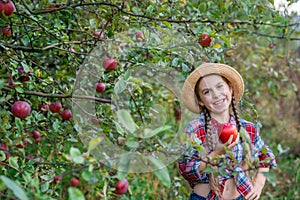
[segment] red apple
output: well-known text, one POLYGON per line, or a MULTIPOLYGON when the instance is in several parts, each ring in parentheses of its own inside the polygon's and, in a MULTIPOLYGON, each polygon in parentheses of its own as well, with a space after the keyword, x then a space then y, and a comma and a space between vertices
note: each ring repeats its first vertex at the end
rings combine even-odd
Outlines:
POLYGON ((229 123, 225 123, 221 125, 221 131, 219 135, 219 137, 222 143, 226 143, 230 137, 232 134, 233 136, 232 141, 233 143, 236 139, 238 134, 237 128, 233 125, 229 123))
POLYGON ((38 110, 44 112, 50 111, 49 110, 49 105, 48 104, 44 104, 40 103, 38 106, 38 110))
POLYGON ((103 62, 103 67, 106 71, 110 71, 115 69, 117 65, 117 63, 115 59, 111 58, 105 58, 103 62))
POLYGON ((179 108, 174 108, 174 114, 175 118, 177 121, 181 120, 181 109, 179 108))
POLYGON ((8 151, 9 149, 7 145, 3 143, 0 143, 0 150, 8 151))
POLYGON ((10 28, 4 27, 2 29, 2 35, 5 36, 11 36, 12 34, 12 30, 10 28))
POLYGON ((118 180, 116 184, 114 185, 115 189, 115 191, 112 191, 116 194, 125 194, 127 192, 128 188, 128 183, 127 179, 123 179, 122 181, 118 180))
POLYGON ((74 187, 77 187, 75 186, 79 185, 80 182, 77 178, 73 177, 70 181, 70 185, 74 187))
POLYGON ((35 143, 40 143, 42 141, 42 137, 40 136, 41 137, 34 138, 35 143))
POLYGON ((13 88, 17 85, 16 84, 13 79, 12 77, 8 77, 7 81, 9 86, 13 88))
POLYGON ((22 140, 24 141, 21 141, 21 143, 16 145, 17 148, 25 148, 27 146, 28 142, 26 140, 22 140))
POLYGON ((271 49, 274 48, 276 44, 272 42, 269 44, 269 48, 271 49))
POLYGON ((5 153, 6 157, 5 161, 8 161, 11 156, 10 153, 7 152, 5 153))
POLYGON ((5 1, 1 0, 0 3, 0 17, 5 17, 9 16, 14 12, 15 8, 14 3, 10 0, 5 1))
POLYGON ((207 47, 210 46, 212 39, 209 37, 207 33, 204 33, 199 39, 198 43, 203 47, 207 47))
POLYGON ((57 175, 59 176, 55 176, 53 179, 53 182, 56 183, 60 182, 62 179, 62 175, 57 175))
POLYGON ((98 32, 94 32, 92 35, 93 38, 100 38, 101 32, 97 31, 98 32))
POLYGON ((68 119, 72 118, 72 114, 71 110, 67 109, 65 110, 61 113, 61 116, 64 121, 65 120, 70 120, 68 119))
POLYGON ((40 136, 41 138, 41 135, 39 131, 35 130, 32 132, 32 137, 35 139, 39 138, 40 136))
POLYGON ((144 39, 142 31, 138 31, 136 34, 136 40, 140 41, 143 40, 144 40, 144 39))
POLYGON ((123 146, 123 140, 119 138, 118 138, 117 142, 118 146, 123 146))
POLYGON ((100 92, 104 92, 106 87, 104 83, 100 82, 99 82, 95 84, 95 87, 96 91, 102 93, 100 92))
POLYGON ((24 118, 28 116, 29 115, 31 111, 31 107, 27 102, 23 101, 18 101, 14 103, 11 108, 11 111, 14 116, 20 118, 24 118))
POLYGON ((49 107, 49 108, 52 113, 56 113, 60 112, 60 111, 62 107, 61 103, 59 102, 52 102, 49 107))

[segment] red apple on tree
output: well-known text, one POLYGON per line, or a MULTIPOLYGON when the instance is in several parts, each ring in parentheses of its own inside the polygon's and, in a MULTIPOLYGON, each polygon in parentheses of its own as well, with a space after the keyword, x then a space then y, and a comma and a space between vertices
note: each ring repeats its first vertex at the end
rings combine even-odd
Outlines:
POLYGON ((136 34, 136 39, 137 41, 141 41, 145 39, 144 38, 142 31, 138 31, 136 34))
POLYGON ((60 112, 60 111, 62 107, 61 103, 59 102, 52 102, 49 107, 49 108, 52 113, 56 113, 60 112))
POLYGON ((99 82, 95 84, 95 88, 97 92, 102 93, 100 92, 104 92, 106 87, 104 83, 100 82, 99 82))
POLYGON ((15 8, 14 4, 11 0, 7 0, 5 1, 1 0, 0 3, 0 17, 7 17, 9 16, 14 12, 15 8))
POLYGON ((106 71, 110 71, 115 69, 117 65, 117 63, 115 59, 111 58, 105 58, 103 62, 103 67, 106 71))
POLYGON ((128 182, 126 178, 125 178, 121 181, 122 180, 118 180, 116 184, 114 185, 115 189, 115 191, 113 191, 113 193, 118 194, 125 194, 127 192, 128 188, 128 182))
POLYGON ((181 120, 181 109, 179 108, 174 108, 174 114, 175 118, 177 121, 181 120))
POLYGON ((0 143, 0 150, 8 151, 9 149, 7 145, 3 143, 0 143))
POLYGON ((12 77, 8 77, 7 81, 9 86, 13 88, 17 85, 16 84, 13 79, 12 77))
POLYGON ((40 132, 36 130, 35 129, 32 133, 32 137, 35 139, 42 137, 41 136, 40 132))
POLYGON ((209 37, 207 33, 205 33, 199 38, 198 42, 202 47, 206 47, 210 46, 210 45, 212 41, 211 37, 209 37))
POLYGON ((77 187, 75 186, 79 185, 80 182, 77 178, 73 177, 70 181, 70 185, 74 187, 77 187))
POLYGON ((67 109, 65 110, 61 113, 61 116, 64 121, 65 120, 70 120, 68 119, 72 118, 72 114, 71 110, 67 109))
POLYGON ((40 103, 38 106, 38 110, 44 112, 50 111, 49 110, 49 105, 48 104, 44 104, 40 103))
POLYGON ((61 175, 57 175, 59 176, 55 176, 53 179, 53 182, 56 183, 60 182, 61 181, 63 176, 61 175))
POLYGON ((14 103, 11 108, 11 111, 14 116, 20 118, 24 118, 28 116, 29 115, 31 111, 31 107, 27 102, 23 101, 18 101, 14 103))
POLYGON ((18 144, 15 146, 18 148, 25 148, 27 146, 28 142, 26 140, 22 140, 24 141, 20 141, 22 142, 18 144))
POLYGON ((233 136, 231 143, 235 141, 237 137, 238 133, 237 128, 233 125, 229 123, 225 123, 221 125, 221 131, 219 135, 220 140, 222 143, 226 143, 230 137, 232 134, 233 136))
POLYGON ((12 35, 12 30, 11 29, 7 27, 3 27, 2 30, 2 34, 3 36, 7 36, 7 37, 12 35))

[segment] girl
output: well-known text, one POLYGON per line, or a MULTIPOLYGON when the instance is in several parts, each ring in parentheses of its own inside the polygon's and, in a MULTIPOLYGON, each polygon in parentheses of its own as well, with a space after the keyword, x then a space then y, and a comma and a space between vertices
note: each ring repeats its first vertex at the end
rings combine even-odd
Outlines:
POLYGON ((244 91, 244 83, 242 77, 236 70, 229 66, 224 64, 210 63, 205 63, 194 70, 186 79, 182 89, 182 96, 185 106, 192 112, 199 114, 199 117, 188 124, 185 131, 193 141, 204 148, 203 152, 199 146, 189 148, 184 155, 179 161, 179 169, 180 173, 189 183, 193 190, 190 196, 190 200, 201 200, 236 199, 257 200, 260 196, 265 183, 266 179, 262 172, 268 172, 269 168, 277 166, 274 155, 259 135, 258 129, 256 125, 239 117, 236 108, 236 101, 240 100, 244 91), (225 144, 220 141, 218 136, 223 123, 229 123, 235 126, 239 133, 234 142, 232 135, 225 144), (257 167, 255 175, 250 178, 248 173, 257 167), (217 172, 217 175, 209 170, 209 166, 217 172), (251 163, 257 163, 252 166, 251 163))

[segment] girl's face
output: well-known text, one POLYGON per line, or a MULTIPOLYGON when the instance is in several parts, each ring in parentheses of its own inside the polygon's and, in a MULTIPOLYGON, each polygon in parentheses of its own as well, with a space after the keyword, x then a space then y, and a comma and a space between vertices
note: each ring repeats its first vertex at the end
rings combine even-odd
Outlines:
POLYGON ((232 96, 232 89, 223 78, 219 75, 210 75, 203 77, 200 81, 198 90, 199 92, 200 102, 198 103, 202 106, 205 106, 210 112, 212 116, 217 115, 229 114, 229 108, 231 104, 232 96))

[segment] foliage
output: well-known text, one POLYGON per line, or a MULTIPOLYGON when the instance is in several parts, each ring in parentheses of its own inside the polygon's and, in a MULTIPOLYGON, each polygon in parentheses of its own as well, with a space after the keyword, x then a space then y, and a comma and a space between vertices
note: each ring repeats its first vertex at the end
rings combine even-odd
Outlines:
POLYGON ((264 198, 292 197, 298 195, 299 175, 299 159, 295 159, 299 154, 297 147, 300 114, 299 107, 299 53, 295 52, 295 41, 299 41, 299 23, 293 23, 291 16, 284 16, 273 9, 272 1, 190 1, 181 0, 175 1, 121 1, 115 0, 99 2, 95 1, 34 1, 23 0, 14 2, 16 9, 12 16, 0 18, 0 26, 11 28, 12 35, 0 35, 0 95, 0 158, 1 170, 0 197, 8 199, 142 199, 186 199, 190 191, 189 187, 178 173, 175 159, 182 146, 169 145, 188 119, 178 116, 178 109, 181 105, 177 94, 179 85, 172 85, 173 81, 181 83, 186 75, 195 67, 203 62, 224 62, 236 67, 245 78, 246 94, 240 105, 240 114, 247 119, 263 124, 261 132, 269 134, 263 136, 275 151, 281 164, 276 172, 277 182, 272 174, 265 190, 264 198), (11 105, 18 100, 27 101, 31 106, 31 115, 24 119, 15 118, 11 112, 11 105), (73 109, 73 120, 62 120, 60 114, 51 112, 41 106, 60 101, 64 109, 73 109), (119 196, 113 193, 115 181, 126 177, 129 182, 129 190, 125 195, 119 196), (137 156, 136 152, 147 153, 155 152, 156 157, 143 157, 145 163, 136 166, 150 165, 149 169, 134 168, 134 163, 131 156, 137 156), (103 70, 102 63, 104 57, 114 57, 117 62, 117 70, 107 71, 103 70), (196 42, 205 32, 213 39, 210 47, 202 47, 196 42), (106 86, 105 93, 95 93, 94 84, 99 81, 104 82, 106 86), (41 133, 42 141, 37 141, 31 136, 34 129, 41 133), (79 186, 74 187, 69 184, 72 177, 77 177, 80 181, 79 186), (106 156, 100 155, 101 149, 111 149, 106 156), (142 31, 144 38, 136 38, 137 31, 142 31), (122 109, 116 110, 112 106, 116 101, 122 109), (130 152, 124 157, 120 157, 119 153, 130 152), (296 184, 294 188, 287 188, 292 183, 296 184), (167 89, 161 87, 162 83, 168 85, 167 89), (292 139, 282 140, 282 135, 292 139), (60 181, 56 181, 59 176, 63 177, 60 181), (165 82, 171 78, 170 84, 165 82), (287 158, 283 155, 292 154, 287 158), (99 136, 99 131, 105 134, 99 136))

